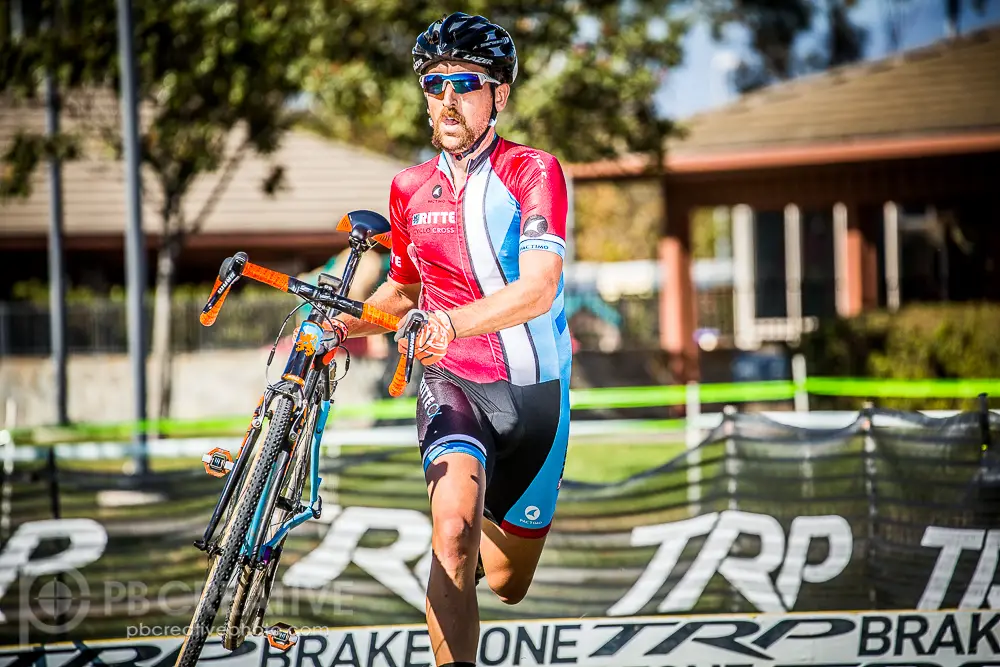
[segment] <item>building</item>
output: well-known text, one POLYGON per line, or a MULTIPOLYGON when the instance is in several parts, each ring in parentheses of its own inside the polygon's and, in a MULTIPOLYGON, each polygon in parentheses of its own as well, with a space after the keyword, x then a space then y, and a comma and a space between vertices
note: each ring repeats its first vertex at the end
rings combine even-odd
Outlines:
MULTIPOLYGON (((387 215, 390 180, 407 164, 300 130, 287 133, 275 155, 264 157, 247 155, 230 174, 228 185, 221 189, 199 233, 187 239, 177 267, 178 282, 210 283, 223 259, 238 250, 247 251, 252 261, 297 274, 320 266, 346 246, 346 235, 334 232, 338 220, 349 210, 365 208, 387 215), (273 196, 265 195, 260 186, 275 164, 284 169, 283 188, 273 196)), ((65 265, 71 285, 91 287, 100 292, 125 282, 124 247, 126 223, 126 202, 122 162, 111 159, 85 159, 63 165, 63 189, 65 265)), ((34 174, 31 197, 0 202, 0 302, 8 298, 14 283, 34 278, 47 283, 47 251, 50 207, 48 171, 43 163, 34 174)), ((45 112, 39 104, 26 107, 0 104, 0 151, 5 151, 18 130, 44 132, 45 112)), ((148 273, 151 286, 162 226, 157 210, 156 187, 150 187, 143 197, 143 225, 146 236, 148 273)), ((201 177, 184 204, 188 218, 199 215, 223 177, 222 170, 201 177)), ((68 112, 63 125, 79 122, 68 112)))
MULTIPOLYGON (((660 252, 660 346, 671 355, 676 379, 698 377, 699 355, 696 334, 700 327, 692 283, 691 220, 696 210, 712 207, 731 222, 734 325, 730 342, 736 349, 753 350, 768 342, 795 342, 801 333, 815 327, 821 318, 852 315, 878 308, 896 309, 910 301, 1000 299, 1000 28, 993 28, 875 62, 847 66, 760 90, 717 110, 695 116, 682 124, 686 135, 670 140, 664 170, 665 217, 660 252)), ((643 157, 627 156, 617 160, 572 166, 574 182, 649 178, 643 157)))

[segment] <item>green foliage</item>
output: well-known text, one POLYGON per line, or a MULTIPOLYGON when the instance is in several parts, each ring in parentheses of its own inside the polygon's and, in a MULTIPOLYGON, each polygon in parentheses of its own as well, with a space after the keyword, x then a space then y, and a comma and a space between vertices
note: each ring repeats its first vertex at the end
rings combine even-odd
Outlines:
POLYGON ((863 55, 863 48, 867 35, 866 31, 850 21, 848 11, 856 5, 856 0, 693 0, 700 13, 709 21, 715 38, 720 39, 726 27, 737 25, 749 31, 752 56, 741 58, 735 73, 735 87, 742 92, 750 91, 785 79, 859 60, 863 55), (813 30, 819 31, 820 47, 806 53, 797 52, 796 43, 799 37, 813 30), (823 17, 822 27, 816 25, 816 17, 823 17))
MULTIPOLYGON (((499 118, 498 131, 513 141, 528 142, 568 160, 583 161, 613 156, 625 151, 648 152, 658 156, 671 124, 656 114, 653 97, 667 69, 681 61, 680 40, 686 25, 666 18, 670 0, 639 0, 628 3, 588 0, 554 3, 533 3, 522 0, 470 1, 460 8, 465 12, 480 13, 510 30, 518 50, 520 67, 509 105, 499 118)), ((335 3, 323 54, 306 79, 306 88, 316 97, 314 128, 326 135, 350 141, 410 159, 430 144, 425 102, 411 67, 410 52, 417 35, 445 12, 440 4, 417 0, 386 0, 378 3, 335 3)))
MULTIPOLYGON (((83 305, 91 305, 101 303, 124 304, 127 295, 124 287, 119 285, 113 286, 107 291, 98 291, 86 286, 71 286, 66 291, 66 302, 68 306, 83 305)), ((18 282, 13 285, 11 294, 14 301, 26 302, 43 307, 49 306, 49 283, 37 278, 18 282)), ((270 299, 276 302, 295 304, 287 296, 268 286, 246 281, 234 288, 233 296, 226 300, 228 306, 239 298, 254 299, 270 299)), ((174 306, 192 304, 204 304, 213 287, 213 283, 176 285, 171 291, 171 298, 174 306)), ((150 290, 145 297, 151 302, 153 294, 150 290)))
POLYGON ((656 258, 663 215, 663 192, 658 181, 651 179, 615 182, 588 182, 578 184, 574 189, 574 239, 576 258, 585 261, 624 261, 656 258))
MULTIPOLYGON (((139 93, 147 114, 141 138, 143 160, 159 182, 158 204, 165 222, 197 219, 199 214, 183 210, 183 198, 199 175, 225 168, 242 148, 270 154, 293 119, 286 109, 305 90, 313 101, 313 117, 296 119, 323 134, 410 159, 429 146, 426 106, 411 66, 410 51, 417 34, 444 13, 439 3, 419 1, 345 2, 341 0, 268 1, 133 0, 139 93), (233 146, 233 131, 243 128, 246 136, 233 146)), ((528 142, 568 160, 592 160, 629 151, 659 153, 671 124, 656 113, 653 97, 667 70, 681 61, 680 39, 687 25, 666 17, 671 0, 642 0, 626 3, 591 0, 543 4, 514 0, 487 3, 473 0, 461 9, 483 14, 509 28, 519 50, 520 70, 511 103, 500 118, 499 131, 513 140, 528 142)), ((25 37, 0 43, 0 91, 21 98, 38 98, 43 74, 49 66, 68 95, 119 90, 115 0, 45 0, 35 8, 25 37), (59 5, 58 30, 47 29, 40 17, 59 5)), ((81 112, 73 136, 82 148, 91 138, 120 155, 121 137, 116 102, 107 98, 65 108, 67 113, 81 112)), ((35 140, 6 151, 3 181, 7 194, 27 195, 28 177, 45 151, 35 140)), ((263 183, 268 192, 278 189, 279 171, 263 183)))
MULTIPOLYGON (((801 349, 806 357, 809 375, 821 376, 871 377, 893 379, 959 379, 1000 378, 1000 350, 995 343, 1000 328, 1000 305, 988 303, 949 303, 945 304, 922 304, 905 307, 895 314, 876 312, 848 319, 836 319, 823 324, 818 331, 804 336, 801 349)), ((878 401, 880 405, 902 409, 975 408, 974 402, 942 399, 899 399, 878 401)))
MULTIPOLYGON (((143 107, 142 159, 159 187, 146 189, 146 197, 155 196, 165 225, 186 218, 197 226, 196 216, 182 210, 183 199, 199 175, 221 169, 249 149, 264 154, 273 152, 291 120, 286 110, 289 99, 300 91, 305 59, 320 52, 323 40, 315 38, 319 17, 314 3, 278 3, 261 0, 225 1, 221 2, 134 0, 134 33, 137 67, 138 97, 143 107)), ((120 155, 122 149, 118 105, 110 95, 119 93, 118 31, 115 0, 46 0, 37 8, 43 15, 58 4, 57 30, 40 25, 17 40, 4 40, 0 47, 0 92, 13 99, 38 99, 44 71, 53 70, 68 102, 64 107, 70 129, 63 141, 75 140, 77 148, 100 146, 120 155)), ((3 190, 8 195, 27 195, 28 177, 46 150, 40 137, 25 135, 4 154, 3 190)), ((265 185, 276 190, 273 174, 265 185)), ((179 226, 168 231, 179 233, 185 231, 179 226)))
POLYGON ((692 210, 690 222, 691 244, 692 259, 723 259, 732 257, 731 242, 732 234, 729 208, 711 208, 701 207, 692 210))

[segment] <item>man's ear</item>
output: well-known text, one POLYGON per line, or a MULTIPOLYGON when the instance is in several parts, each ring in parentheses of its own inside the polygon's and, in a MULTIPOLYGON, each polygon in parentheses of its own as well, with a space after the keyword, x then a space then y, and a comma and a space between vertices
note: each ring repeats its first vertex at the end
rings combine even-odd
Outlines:
POLYGON ((494 98, 495 106, 498 112, 503 110, 507 104, 510 92, 510 86, 507 84, 502 84, 495 87, 494 94, 494 98))

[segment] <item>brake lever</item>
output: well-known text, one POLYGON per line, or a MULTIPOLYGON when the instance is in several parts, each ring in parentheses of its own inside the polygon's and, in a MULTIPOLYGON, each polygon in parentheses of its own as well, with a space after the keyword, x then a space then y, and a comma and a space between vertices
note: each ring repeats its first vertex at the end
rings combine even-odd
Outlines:
POLYGON ((405 371, 405 379, 408 384, 410 382, 414 358, 415 356, 415 340, 419 328, 415 328, 412 323, 407 334, 407 347, 405 371))
POLYGON ((226 258, 223 262, 211 294, 199 318, 201 323, 205 326, 211 326, 215 321, 232 286, 242 275, 248 260, 246 252, 238 252, 234 256, 226 258))

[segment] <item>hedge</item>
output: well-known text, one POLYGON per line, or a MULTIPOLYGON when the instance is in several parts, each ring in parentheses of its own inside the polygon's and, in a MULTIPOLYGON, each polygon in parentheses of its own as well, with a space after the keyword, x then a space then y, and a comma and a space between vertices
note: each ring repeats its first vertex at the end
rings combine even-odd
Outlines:
MULTIPOLYGON (((1000 378, 1000 303, 972 303, 917 304, 904 307, 895 313, 873 312, 854 317, 829 320, 821 325, 818 331, 803 336, 800 349, 806 358, 808 373, 813 376, 864 377, 895 379, 953 379, 1000 378)), ((903 409, 971 409, 975 407, 975 399, 896 399, 878 401, 879 405, 903 409)), ((837 399, 824 399, 814 407, 844 408, 837 399)), ((991 405, 1000 405, 1000 397, 991 397, 991 405)))

